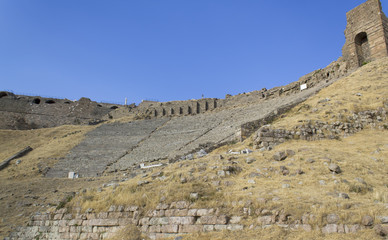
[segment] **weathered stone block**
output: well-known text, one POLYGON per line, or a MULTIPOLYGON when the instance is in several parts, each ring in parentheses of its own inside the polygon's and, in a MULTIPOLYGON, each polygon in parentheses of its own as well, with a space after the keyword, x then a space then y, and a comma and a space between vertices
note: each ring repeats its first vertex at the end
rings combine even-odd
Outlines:
POLYGON ((160 227, 161 232, 164 233, 178 233, 179 227, 178 225, 164 225, 160 227))
POLYGON ((108 228, 107 227, 103 227, 95 226, 93 228, 93 233, 101 233, 106 232, 108 228))
POLYGON ((195 223, 195 218, 193 217, 170 217, 169 220, 169 224, 174 225, 190 225, 195 223))
POLYGON ((327 223, 330 224, 334 224, 338 223, 339 219, 339 216, 336 214, 329 214, 328 216, 327 214, 326 220, 327 218, 327 223))
POLYGON ((200 217, 197 221, 197 224, 210 225, 216 225, 214 224, 222 225, 227 224, 228 218, 224 215, 220 216, 204 216, 200 217))
POLYGON ((55 214, 53 219, 56 220, 61 220, 63 216, 63 214, 55 214))
POLYGON ((184 209, 189 207, 189 203, 186 201, 177 201, 179 202, 175 202, 171 203, 170 209, 171 208, 172 209, 176 208, 177 209, 184 209))
POLYGON ((79 239, 80 235, 80 232, 70 232, 69 235, 70 239, 74 239, 75 240, 79 239))
POLYGON ((81 229, 81 231, 85 233, 89 233, 93 232, 93 227, 89 226, 82 226, 81 229))
POLYGON ((147 216, 150 217, 159 217, 159 211, 157 210, 151 210, 147 212, 147 216))
POLYGON ((58 230, 59 233, 65 233, 69 232, 69 227, 65 226, 63 227, 59 227, 58 230))
POLYGON ((243 225, 235 224, 229 224, 231 225, 227 225, 227 229, 233 231, 239 230, 243 230, 244 226, 243 225))
POLYGON ((227 229, 227 225, 214 225, 214 230, 217 231, 222 231, 227 229))
POLYGON ((140 229, 141 232, 146 233, 148 230, 149 226, 147 225, 142 225, 140 229))
POLYGON ((197 209, 189 209, 188 212, 187 216, 197 216, 197 209))
MULTIPOLYGON (((168 225, 170 222, 170 218, 166 217, 152 217, 149 221, 149 225, 168 225)), ((170 223, 173 224, 175 223, 170 223)))
POLYGON ((148 231, 150 233, 160 233, 161 231, 161 226, 159 225, 151 225, 153 226, 149 226, 148 231))
POLYGON ((123 219, 118 219, 118 224, 121 226, 134 225, 138 225, 139 221, 135 219, 129 218, 121 218, 123 219))
POLYGON ((232 224, 236 224, 241 222, 242 218, 243 217, 237 216, 233 216, 232 218, 231 216, 230 223, 232 224))
POLYGON ((124 206, 124 211, 127 212, 133 212, 138 210, 140 208, 137 206, 126 206, 125 208, 124 206))
POLYGON ((68 225, 71 226, 81 226, 83 221, 84 220, 77 219, 73 219, 69 221, 68 225))
POLYGON ((156 207, 157 210, 165 210, 169 208, 169 204, 161 203, 159 203, 156 207))
POLYGON ((69 220, 73 219, 73 215, 71 214, 65 214, 62 219, 65 220, 69 220))
POLYGON ((108 214, 108 218, 114 219, 119 218, 121 218, 123 214, 122 212, 109 212, 108 214))
POLYGON ((322 233, 327 234, 333 233, 337 233, 338 231, 338 225, 336 224, 329 224, 325 226, 322 229, 322 233))
POLYGON ((70 226, 69 232, 73 233, 76 232, 80 232, 81 230, 81 226, 70 226))
POLYGON ((109 218, 108 217, 108 212, 101 212, 99 213, 98 213, 96 218, 103 219, 109 218))
POLYGON ((203 225, 203 231, 206 232, 210 232, 214 231, 214 225, 203 225))
POLYGON ((68 226, 69 221, 67 220, 59 220, 58 222, 58 226, 61 227, 68 226))
POLYGON ((146 217, 145 218, 141 218, 139 221, 139 224, 142 225, 149 225, 150 218, 146 217))
POLYGON ((214 213, 214 209, 212 208, 210 209, 198 209, 197 212, 197 216, 205 216, 210 215, 214 213))
POLYGON ((118 226, 118 219, 93 219, 89 220, 89 225, 92 226, 118 226))
POLYGON ((179 228, 179 232, 182 233, 193 233, 202 232, 203 230, 203 226, 201 225, 181 225, 179 228))

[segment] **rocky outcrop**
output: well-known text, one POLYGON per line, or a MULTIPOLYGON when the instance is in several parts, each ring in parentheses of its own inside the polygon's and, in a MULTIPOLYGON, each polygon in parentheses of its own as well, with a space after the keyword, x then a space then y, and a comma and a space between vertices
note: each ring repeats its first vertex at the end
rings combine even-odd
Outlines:
POLYGON ((0 92, 0 129, 15 129, 20 130, 41 128, 54 127, 67 124, 71 124, 75 125, 82 124, 96 124, 101 122, 106 115, 118 106, 111 104, 96 103, 86 98, 82 98, 77 101, 73 101, 65 99, 46 98, 38 97, 15 95, 9 92, 0 92))

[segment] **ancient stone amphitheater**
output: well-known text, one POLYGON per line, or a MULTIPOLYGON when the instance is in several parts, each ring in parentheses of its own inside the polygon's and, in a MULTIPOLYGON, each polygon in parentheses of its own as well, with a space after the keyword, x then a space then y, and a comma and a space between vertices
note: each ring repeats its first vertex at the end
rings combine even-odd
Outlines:
MULTIPOLYGON (((350 74, 365 63, 388 56, 388 20, 382 12, 380 2, 376 0, 369 0, 347 14, 348 25, 345 32, 346 42, 343 48, 343 56, 326 67, 305 75, 298 80, 285 86, 260 90, 219 99, 214 98, 171 102, 143 102, 138 105, 118 105, 97 103, 85 98, 75 101, 15 95, 9 92, 0 92, 0 129, 31 129, 53 127, 68 124, 82 124, 97 125, 93 130, 87 133, 83 141, 71 150, 66 157, 59 159, 57 163, 45 172, 46 178, 67 178, 69 173, 75 173, 80 177, 96 177, 115 172, 130 172, 145 163, 173 162, 185 159, 202 149, 207 152, 229 143, 244 140, 261 127, 269 123, 276 117, 280 116, 296 105, 304 101, 337 80, 350 74)), ((209 212, 201 215, 186 216, 189 221, 194 221, 195 217, 203 219, 205 226, 207 221, 214 223, 227 221, 224 219, 208 220, 209 212)), ((105 214, 119 214, 118 221, 123 218, 120 214, 125 213, 135 214, 137 209, 120 210, 114 209, 105 214)), ((32 233, 26 232, 12 235, 12 239, 27 239, 32 233)), ((170 209, 185 209, 190 212, 190 207, 159 206, 158 211, 170 209)), ((33 218, 37 221, 49 220, 46 215, 33 218)), ((63 219, 64 213, 57 211, 58 219, 49 219, 54 221, 63 219)), ((90 226, 99 226, 96 217, 92 222, 90 226)), ((227 228, 239 227, 232 224, 227 228)), ((47 236, 60 236, 56 233, 47 236)), ((104 238, 97 234, 96 239, 104 238)), ((238 217, 232 221, 239 222, 238 217)), ((204 209, 204 212, 212 210, 204 209)), ((79 239, 79 235, 73 239, 79 239)))

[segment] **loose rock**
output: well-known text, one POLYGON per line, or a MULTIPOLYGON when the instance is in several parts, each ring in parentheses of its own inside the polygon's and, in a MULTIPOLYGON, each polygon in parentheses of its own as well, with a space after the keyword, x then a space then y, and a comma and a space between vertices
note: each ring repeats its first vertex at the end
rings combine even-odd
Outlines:
POLYGON ((282 161, 286 159, 287 157, 287 156, 285 151, 282 151, 278 152, 273 155, 273 159, 277 161, 282 161))
POLYGON ((341 173, 341 169, 340 168, 337 164, 332 163, 329 165, 329 169, 332 173, 333 172, 337 174, 341 173))
POLYGON ((372 226, 374 222, 374 220, 371 216, 367 215, 363 217, 361 223, 363 224, 361 225, 368 226, 372 226))

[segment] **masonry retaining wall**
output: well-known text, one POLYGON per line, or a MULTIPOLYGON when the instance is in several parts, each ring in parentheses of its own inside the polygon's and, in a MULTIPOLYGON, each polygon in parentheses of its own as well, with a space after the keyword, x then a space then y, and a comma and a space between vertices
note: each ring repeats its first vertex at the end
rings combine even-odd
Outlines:
POLYGON ((336 139, 342 136, 348 136, 360 131, 368 126, 388 129, 388 125, 380 124, 387 120, 388 101, 385 106, 375 110, 371 110, 354 113, 346 118, 348 119, 341 121, 335 121, 331 123, 324 121, 315 121, 309 120, 302 124, 295 126, 293 130, 281 129, 273 129, 269 126, 263 126, 258 130, 255 142, 255 148, 271 149, 273 147, 290 139, 312 140, 329 139, 336 139))
POLYGON ((129 225, 137 226, 140 231, 153 239, 182 236, 186 234, 227 230, 260 229, 275 225, 288 229, 308 231, 319 230, 326 234, 335 233, 354 233, 360 230, 374 227, 379 234, 387 229, 388 217, 382 217, 377 222, 371 216, 365 216, 361 219, 359 224, 344 224, 339 222, 339 216, 333 213, 322 218, 323 226, 314 225, 317 219, 312 213, 306 213, 301 217, 297 218, 283 210, 271 210, 249 206, 241 207, 239 215, 229 215, 227 209, 217 208, 194 208, 188 201, 180 201, 169 204, 161 203, 153 210, 145 212, 137 206, 111 206, 107 212, 95 213, 92 208, 84 212, 70 213, 65 207, 54 212, 40 213, 33 216, 27 227, 20 227, 10 235, 9 239, 15 240, 20 239, 107 239, 113 236, 120 230, 129 225))

